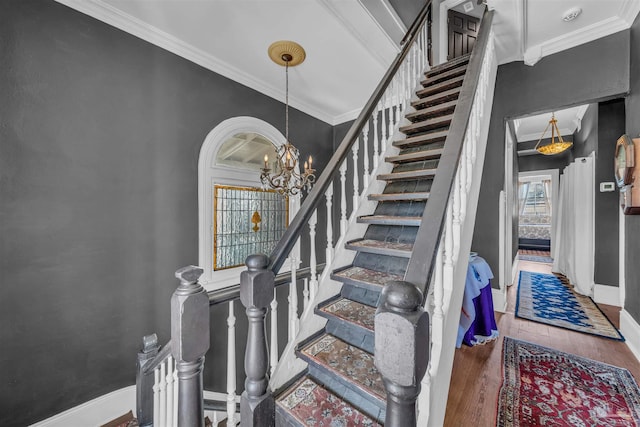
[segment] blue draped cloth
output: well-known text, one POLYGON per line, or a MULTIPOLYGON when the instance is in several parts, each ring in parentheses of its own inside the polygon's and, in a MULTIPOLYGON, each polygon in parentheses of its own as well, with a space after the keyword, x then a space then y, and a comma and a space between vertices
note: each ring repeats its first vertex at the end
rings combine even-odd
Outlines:
POLYGON ((471 255, 468 266, 463 300, 456 346, 459 348, 463 342, 470 346, 481 344, 494 340, 499 336, 494 314, 491 286, 491 280, 494 276, 487 262, 479 256, 471 255))

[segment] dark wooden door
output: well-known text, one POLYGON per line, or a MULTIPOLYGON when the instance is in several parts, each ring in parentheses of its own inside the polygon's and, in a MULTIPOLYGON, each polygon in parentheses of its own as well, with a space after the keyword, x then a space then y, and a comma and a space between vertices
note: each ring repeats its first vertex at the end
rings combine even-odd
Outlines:
POLYGON ((471 52, 476 41, 479 28, 479 19, 451 10, 448 10, 448 54, 447 58, 450 60, 471 52))

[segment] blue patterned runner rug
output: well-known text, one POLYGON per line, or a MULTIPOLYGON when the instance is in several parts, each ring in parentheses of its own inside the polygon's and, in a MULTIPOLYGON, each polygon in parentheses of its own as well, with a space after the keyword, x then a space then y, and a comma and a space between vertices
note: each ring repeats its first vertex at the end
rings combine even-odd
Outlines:
POLYGON ((555 275, 520 271, 516 309, 516 316, 538 322, 607 338, 624 341, 622 336, 591 298, 575 293, 568 282, 555 275))

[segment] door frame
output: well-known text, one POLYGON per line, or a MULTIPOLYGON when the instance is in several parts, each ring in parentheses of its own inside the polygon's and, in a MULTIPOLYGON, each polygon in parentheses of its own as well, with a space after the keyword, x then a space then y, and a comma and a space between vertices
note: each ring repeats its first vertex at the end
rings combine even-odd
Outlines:
POLYGON ((470 0, 445 0, 440 4, 439 11, 439 18, 438 22, 439 28, 439 40, 438 65, 447 62, 448 44, 448 25, 444 25, 447 23, 448 10, 468 1, 470 0))

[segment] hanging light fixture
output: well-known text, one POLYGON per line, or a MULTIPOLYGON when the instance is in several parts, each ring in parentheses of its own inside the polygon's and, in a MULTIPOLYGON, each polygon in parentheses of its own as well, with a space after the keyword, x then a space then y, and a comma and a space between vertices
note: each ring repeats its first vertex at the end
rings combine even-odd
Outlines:
POLYGON ((268 154, 264 158, 264 167, 260 176, 263 186, 272 188, 283 196, 297 195, 304 187, 308 192, 315 181, 315 170, 312 166, 313 157, 309 156, 308 161, 304 163, 304 172, 298 173, 298 165, 299 151, 289 140, 289 134, 288 73, 289 67, 296 66, 303 62, 306 56, 304 49, 297 43, 290 41, 278 41, 271 44, 268 50, 270 58, 277 64, 285 67, 286 86, 285 105, 285 143, 276 149, 277 156, 273 174, 270 169, 268 154))
POLYGON ((561 153, 572 147, 573 143, 569 141, 565 141, 562 137, 558 129, 554 113, 552 113, 551 119, 547 125, 534 149, 544 155, 553 155, 561 153), (551 142, 542 146, 541 143, 549 127, 551 127, 551 142))

